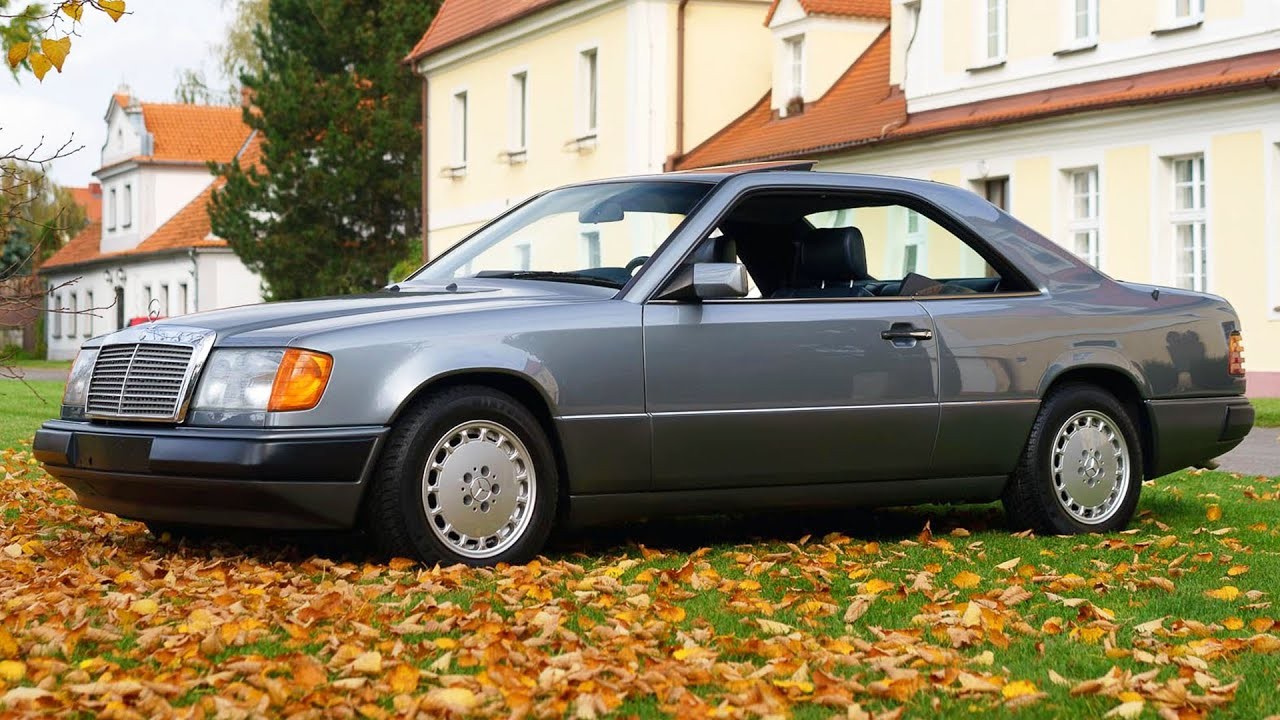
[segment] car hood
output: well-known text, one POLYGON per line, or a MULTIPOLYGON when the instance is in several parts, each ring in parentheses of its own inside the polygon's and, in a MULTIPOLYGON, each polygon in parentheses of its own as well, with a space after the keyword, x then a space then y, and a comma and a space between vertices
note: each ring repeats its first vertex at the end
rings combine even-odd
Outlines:
POLYGON ((597 301, 613 297, 617 291, 606 287, 516 280, 468 280, 465 285, 459 283, 443 286, 404 285, 398 290, 388 290, 362 295, 248 305, 160 320, 153 324, 157 330, 168 327, 196 328, 215 331, 219 344, 257 344, 267 341, 279 342, 302 334, 304 325, 307 332, 328 331, 386 320, 503 309, 540 304, 597 301))

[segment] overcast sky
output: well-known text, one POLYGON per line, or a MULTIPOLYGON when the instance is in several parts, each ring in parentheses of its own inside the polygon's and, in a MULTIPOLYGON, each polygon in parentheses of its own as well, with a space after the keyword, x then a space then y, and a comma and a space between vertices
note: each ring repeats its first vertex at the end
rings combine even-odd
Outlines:
POLYGON ((62 74, 51 70, 42 84, 24 70, 16 83, 6 71, 0 75, 0 153, 20 144, 30 147, 44 136, 46 144, 59 144, 74 134, 75 144, 85 146, 79 152, 54 164, 50 171, 55 181, 66 186, 84 186, 95 179, 90 174, 100 166, 100 151, 105 139, 104 117, 111 95, 122 83, 130 85, 134 95, 145 101, 172 102, 180 68, 203 68, 211 83, 216 77, 209 45, 220 42, 232 13, 218 0, 128 0, 129 13, 113 24, 105 14, 86 9, 79 37, 75 37, 62 74))

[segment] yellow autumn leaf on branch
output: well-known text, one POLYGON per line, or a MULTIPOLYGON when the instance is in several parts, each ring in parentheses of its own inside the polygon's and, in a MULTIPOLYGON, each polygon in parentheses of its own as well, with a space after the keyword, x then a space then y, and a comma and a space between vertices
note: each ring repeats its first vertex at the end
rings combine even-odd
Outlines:
POLYGON ((67 2, 64 2, 60 8, 62 12, 76 21, 81 21, 83 12, 83 4, 82 0, 71 0, 67 2))
POLYGON ((10 68, 14 70, 22 61, 26 59, 30 51, 30 42, 20 42, 11 46, 8 51, 7 60, 10 68))
POLYGON ((61 73, 66 56, 68 55, 71 47, 71 41, 70 37, 64 37, 59 39, 53 39, 45 38, 41 43, 41 51, 49 60, 57 70, 61 73))
POLYGON ((99 0, 97 5, 111 17, 113 21, 118 21, 121 16, 125 13, 126 3, 122 0, 99 0))
POLYGON ((45 56, 38 52, 30 54, 27 58, 33 72, 38 80, 42 81, 45 75, 53 66, 52 62, 45 56))

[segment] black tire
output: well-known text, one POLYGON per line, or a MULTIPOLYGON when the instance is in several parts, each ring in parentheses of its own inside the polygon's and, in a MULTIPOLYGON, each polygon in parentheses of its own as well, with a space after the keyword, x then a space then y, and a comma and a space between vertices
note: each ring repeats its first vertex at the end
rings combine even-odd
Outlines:
POLYGON ((1113 395, 1094 385, 1077 382, 1057 386, 1044 400, 1034 423, 1020 462, 1010 477, 1002 498, 1007 517, 1011 525, 1044 534, 1070 534, 1114 532, 1125 528, 1136 510, 1144 477, 1143 454, 1140 437, 1130 413, 1113 395), (1067 422, 1084 412, 1097 413, 1110 420, 1123 438, 1129 470, 1128 484, 1114 502, 1116 508, 1103 521, 1083 522, 1072 515, 1060 500, 1053 469, 1054 447, 1067 422))
POLYGON ((555 520, 559 489, 557 466, 551 445, 540 423, 526 407, 505 393, 483 386, 455 386, 431 395, 407 411, 392 429, 364 505, 363 524, 381 551, 391 556, 414 558, 424 563, 483 565, 527 562, 543 548, 555 520), (518 538, 498 554, 479 558, 461 553, 433 531, 424 504, 424 473, 428 456, 445 435, 463 424, 476 421, 495 422, 514 433, 532 458, 535 490, 529 518, 518 538))

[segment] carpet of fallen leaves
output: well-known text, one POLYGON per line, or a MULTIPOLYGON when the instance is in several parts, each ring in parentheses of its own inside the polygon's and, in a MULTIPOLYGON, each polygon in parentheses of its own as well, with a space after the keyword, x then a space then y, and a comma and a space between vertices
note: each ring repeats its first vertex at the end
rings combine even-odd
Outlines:
POLYGON ((0 451, 0 716, 217 717, 659 716, 896 718, 940 714, 1034 717, 1261 717, 1279 707, 1280 630, 1270 596, 1280 572, 1275 514, 1280 480, 1195 473, 1148 484, 1141 515, 1130 532, 1105 537, 1039 538, 1004 531, 993 509, 898 511, 832 529, 755 539, 721 523, 692 544, 663 539, 681 524, 555 546, 539 562, 495 569, 423 568, 401 558, 383 562, 369 555, 322 556, 286 547, 153 539, 142 525, 78 508, 71 493, 42 473, 25 450, 0 451))

